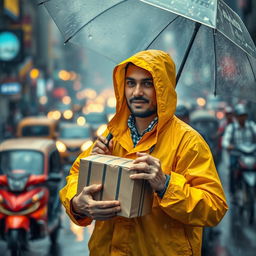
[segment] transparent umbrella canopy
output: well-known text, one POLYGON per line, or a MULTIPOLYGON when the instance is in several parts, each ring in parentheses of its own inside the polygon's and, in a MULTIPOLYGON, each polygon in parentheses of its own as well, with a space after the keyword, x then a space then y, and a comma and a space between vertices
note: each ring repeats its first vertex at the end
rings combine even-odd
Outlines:
POLYGON ((70 1, 62 0, 39 0, 38 3, 44 5, 64 36, 64 42, 72 42, 95 51, 117 63, 139 51, 147 49, 159 49, 169 52, 176 63, 177 69, 177 83, 181 87, 204 91, 206 95, 210 91, 219 94, 251 100, 256 102, 256 48, 245 26, 237 14, 230 9, 222 0, 203 0, 199 1, 191 0, 122 0, 85 0, 74 0, 70 1))

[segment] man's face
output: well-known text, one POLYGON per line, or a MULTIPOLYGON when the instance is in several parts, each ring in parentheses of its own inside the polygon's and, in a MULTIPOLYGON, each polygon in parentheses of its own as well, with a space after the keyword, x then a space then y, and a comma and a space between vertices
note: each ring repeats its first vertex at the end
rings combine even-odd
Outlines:
POLYGON ((244 125, 247 119, 247 115, 245 114, 241 115, 236 115, 236 118, 239 124, 242 126, 244 125))
POLYGON ((231 122, 233 118, 233 113, 226 113, 226 118, 228 122, 231 122))
POLYGON ((126 71, 125 82, 125 95, 129 109, 134 116, 143 118, 151 116, 157 116, 157 107, 156 94, 153 81, 152 75, 146 70, 136 66, 130 63, 126 71))

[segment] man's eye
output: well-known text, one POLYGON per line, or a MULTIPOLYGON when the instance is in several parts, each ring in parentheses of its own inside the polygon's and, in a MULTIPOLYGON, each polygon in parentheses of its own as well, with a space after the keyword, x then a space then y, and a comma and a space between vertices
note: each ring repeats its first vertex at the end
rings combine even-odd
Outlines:
POLYGON ((126 85, 130 87, 135 85, 135 82, 128 80, 126 81, 126 85))
POLYGON ((153 82, 149 81, 147 81, 143 84, 147 87, 152 87, 153 86, 153 82))

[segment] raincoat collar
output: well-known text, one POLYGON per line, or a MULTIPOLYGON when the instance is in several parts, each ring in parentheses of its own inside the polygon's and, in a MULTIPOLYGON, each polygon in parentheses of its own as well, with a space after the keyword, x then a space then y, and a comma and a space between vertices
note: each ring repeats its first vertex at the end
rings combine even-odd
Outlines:
POLYGON ((176 81, 175 76, 176 72, 174 62, 168 54, 159 50, 146 50, 148 51, 143 51, 136 54, 116 66, 113 72, 113 78, 115 94, 117 102, 116 109, 116 113, 113 119, 109 122, 108 127, 109 130, 122 146, 129 152, 147 151, 149 149, 157 142, 158 135, 161 130, 168 121, 173 118, 176 107, 177 98, 175 90, 176 81), (158 124, 150 132, 145 134, 135 148, 133 148, 133 144, 127 124, 127 121, 131 113, 127 105, 124 93, 125 79, 125 67, 129 62, 150 72, 153 78, 155 89, 156 90, 157 106, 158 124), (154 134, 154 136, 150 135, 154 134))

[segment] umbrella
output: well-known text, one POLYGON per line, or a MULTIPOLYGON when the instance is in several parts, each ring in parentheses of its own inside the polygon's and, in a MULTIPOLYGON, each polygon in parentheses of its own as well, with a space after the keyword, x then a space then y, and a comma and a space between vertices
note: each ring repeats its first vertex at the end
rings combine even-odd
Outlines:
POLYGON ((251 100, 256 102, 256 48, 245 26, 237 14, 230 9, 222 0, 110 0, 73 0, 68 2, 68 7, 66 0, 39 0, 38 4, 44 4, 53 19, 62 33, 66 42, 73 42, 93 50, 103 55, 117 63, 125 59, 138 51, 152 48, 165 50, 171 54, 177 66, 177 83, 187 88, 204 90, 206 95, 210 89, 215 93, 234 96, 251 100))

